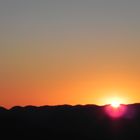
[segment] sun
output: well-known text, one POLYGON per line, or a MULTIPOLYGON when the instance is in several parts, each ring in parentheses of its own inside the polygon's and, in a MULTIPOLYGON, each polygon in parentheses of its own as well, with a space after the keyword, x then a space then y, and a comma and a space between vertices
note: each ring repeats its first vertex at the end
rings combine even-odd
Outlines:
POLYGON ((115 100, 111 102, 111 106, 114 108, 119 108, 121 103, 119 101, 115 100))
POLYGON ((105 107, 105 112, 112 118, 116 118, 114 119, 118 118, 123 117, 127 111, 127 106, 123 104, 127 102, 123 99, 125 98, 123 98, 119 96, 120 97, 116 96, 118 97, 111 97, 107 99, 108 103, 105 107))
POLYGON ((114 98, 110 98, 108 101, 108 102, 112 108, 118 108, 122 105, 120 104, 124 104, 124 102, 123 98, 115 97, 114 98))

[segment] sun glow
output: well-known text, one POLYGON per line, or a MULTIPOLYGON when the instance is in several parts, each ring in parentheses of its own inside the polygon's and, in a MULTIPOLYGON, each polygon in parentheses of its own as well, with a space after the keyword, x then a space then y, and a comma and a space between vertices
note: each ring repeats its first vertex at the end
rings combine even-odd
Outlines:
POLYGON ((105 108, 105 111, 110 117, 115 118, 119 118, 124 116, 127 110, 127 106, 123 104, 125 103, 123 99, 121 98, 110 98, 110 100, 108 100, 109 106, 108 104, 105 108))
POLYGON ((126 102, 123 98, 115 97, 111 97, 113 98, 109 98, 107 101, 107 104, 111 104, 109 105, 114 108, 118 108, 122 105, 120 104, 125 104, 126 102))
POLYGON ((121 103, 119 101, 115 100, 113 102, 112 100, 111 106, 114 108, 119 108, 121 103))

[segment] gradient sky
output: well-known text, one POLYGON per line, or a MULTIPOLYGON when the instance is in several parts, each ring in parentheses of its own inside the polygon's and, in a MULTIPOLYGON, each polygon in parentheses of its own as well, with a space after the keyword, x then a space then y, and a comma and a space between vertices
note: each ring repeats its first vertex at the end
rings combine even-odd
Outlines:
POLYGON ((16 105, 42 105, 46 104, 50 105, 63 104, 106 104, 110 100, 117 97, 121 98, 124 103, 129 103, 140 102, 140 20, 140 0, 0 0, 0 105, 7 107, 10 107, 16 105))

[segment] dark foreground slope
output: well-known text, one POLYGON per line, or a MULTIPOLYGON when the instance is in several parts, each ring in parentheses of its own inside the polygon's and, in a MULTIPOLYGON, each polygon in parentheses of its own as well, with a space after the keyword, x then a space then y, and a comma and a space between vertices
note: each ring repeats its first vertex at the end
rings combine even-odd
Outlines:
POLYGON ((9 110, 7 110, 1 107, 0 110, 0 136, 3 140, 8 139, 22 140, 20 139, 29 140, 33 139, 44 140, 55 140, 59 139, 72 140, 78 140, 82 139, 87 140, 95 140, 99 139, 106 140, 104 139, 111 140, 125 140, 129 139, 134 140, 140 140, 140 104, 135 104, 133 105, 127 105, 128 111, 123 117, 118 119, 114 119, 109 117, 105 112, 104 107, 94 106, 96 105, 74 106, 65 105, 61 106, 50 106, 36 107, 32 106, 22 107, 14 107, 9 110))

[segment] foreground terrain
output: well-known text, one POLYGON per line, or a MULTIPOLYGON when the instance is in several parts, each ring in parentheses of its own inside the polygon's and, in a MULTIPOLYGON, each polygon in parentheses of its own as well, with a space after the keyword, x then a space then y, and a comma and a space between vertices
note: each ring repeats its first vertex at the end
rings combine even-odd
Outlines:
POLYGON ((87 105, 83 106, 79 105, 75 106, 66 105, 58 106, 46 106, 38 107, 32 106, 20 107, 16 106, 8 110, 2 107, 0 109, 0 124, 1 136, 4 139, 15 139, 22 140, 20 139, 29 140, 33 139, 44 140, 55 140, 59 139, 72 140, 78 140, 82 139, 87 140, 105 139, 110 140, 125 140, 129 139, 133 140, 137 139, 138 140, 140 139, 140 104, 134 104, 130 105, 127 105, 127 111, 124 115, 119 118, 111 118, 104 110, 105 106, 87 105))

